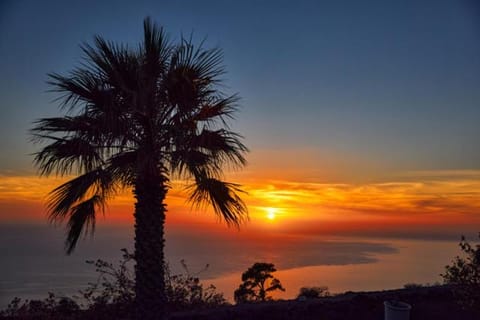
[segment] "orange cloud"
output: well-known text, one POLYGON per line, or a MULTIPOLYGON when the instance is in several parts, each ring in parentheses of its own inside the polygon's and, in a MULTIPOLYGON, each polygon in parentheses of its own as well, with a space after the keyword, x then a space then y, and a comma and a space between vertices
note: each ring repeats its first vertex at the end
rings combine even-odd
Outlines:
MULTIPOLYGON (((316 208, 320 211, 326 211, 340 209, 354 213, 371 214, 380 213, 384 215, 388 213, 416 214, 440 212, 465 213, 471 213, 480 212, 480 180, 447 180, 440 181, 395 182, 359 185, 307 183, 282 181, 272 181, 264 183, 246 183, 246 189, 249 193, 249 204, 256 206, 280 206, 296 212, 316 208)), ((306 215, 312 212, 305 212, 306 215)))
MULTIPOLYGON (((293 228, 306 223, 310 226, 336 228, 348 227, 348 229, 388 226, 392 228, 411 225, 446 225, 456 223, 477 225, 480 220, 480 171, 450 171, 448 172, 423 172, 416 175, 409 173, 397 182, 389 182, 365 184, 334 184, 272 180, 241 179, 248 194, 244 197, 250 211, 251 220, 247 228, 293 228), (274 218, 271 211, 275 212, 274 218)), ((61 183, 63 179, 49 179, 32 176, 0 176, 0 221, 45 219, 44 201, 48 192, 61 183)), ((191 209, 186 200, 185 183, 173 181, 167 200, 169 213, 167 219, 169 223, 194 224, 215 224, 216 218, 210 209, 204 214, 191 209)), ((108 222, 132 223, 133 199, 128 189, 112 201, 106 216, 108 222)))

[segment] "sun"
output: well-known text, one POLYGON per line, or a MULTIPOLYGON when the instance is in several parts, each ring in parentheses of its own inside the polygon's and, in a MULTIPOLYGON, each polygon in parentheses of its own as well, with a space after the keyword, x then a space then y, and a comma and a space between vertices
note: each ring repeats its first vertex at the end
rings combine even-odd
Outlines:
POLYGON ((267 217, 270 220, 274 220, 276 218, 277 208, 268 207, 267 209, 266 207, 267 217))

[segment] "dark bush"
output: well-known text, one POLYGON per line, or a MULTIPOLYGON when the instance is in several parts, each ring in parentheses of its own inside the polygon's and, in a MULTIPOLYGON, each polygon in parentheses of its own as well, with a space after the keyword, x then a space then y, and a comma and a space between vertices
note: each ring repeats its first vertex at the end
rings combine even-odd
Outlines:
POLYGON ((308 299, 312 299, 331 296, 329 290, 328 292, 328 287, 324 286, 320 287, 302 287, 299 292, 297 299, 303 297, 308 299))
POLYGON ((74 319, 79 315, 80 307, 72 298, 66 297, 58 297, 53 293, 49 293, 47 298, 43 300, 28 300, 22 301, 20 298, 16 297, 11 301, 5 310, 0 311, 0 317, 22 319, 46 319, 50 320, 63 319, 74 319))
POLYGON ((453 260, 451 265, 446 266, 445 274, 441 274, 445 283, 448 284, 453 285, 454 292, 460 304, 465 307, 471 307, 477 310, 480 310, 480 244, 473 246, 467 242, 463 235, 459 244, 459 245, 463 253, 462 257, 458 256, 453 260))
POLYGON ((416 289, 424 287, 424 285, 415 283, 406 283, 404 286, 405 289, 416 289))

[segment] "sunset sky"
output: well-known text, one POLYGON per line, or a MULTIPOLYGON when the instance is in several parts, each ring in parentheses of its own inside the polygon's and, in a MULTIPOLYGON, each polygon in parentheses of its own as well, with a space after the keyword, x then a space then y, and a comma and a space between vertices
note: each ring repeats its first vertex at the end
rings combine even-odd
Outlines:
MULTIPOLYGON (((96 33, 108 39, 135 45, 141 38, 143 17, 148 16, 165 27, 172 38, 192 34, 199 42, 207 35, 206 47, 217 46, 224 50, 226 92, 238 92, 242 98, 240 112, 231 126, 245 137, 245 143, 251 151, 247 157, 249 164, 242 172, 228 172, 229 180, 243 184, 251 218, 244 230, 268 230, 280 233, 325 234, 343 233, 430 237, 480 231, 480 7, 477 1, 199 1, 121 1, 114 6, 96 1, 63 2, 57 1, 6 1, 0 3, 0 224, 46 223, 44 205, 46 194, 61 182, 63 178, 38 178, 30 155, 39 148, 29 141, 28 130, 36 118, 60 115, 54 94, 48 92, 47 72, 65 73, 81 62, 80 43, 90 41, 96 33)), ((198 224, 220 230, 226 227, 217 223, 211 212, 199 213, 185 205, 184 182, 174 181, 168 200, 169 208, 168 223, 189 226, 193 232, 198 224)), ((133 202, 127 191, 112 202, 104 219, 100 214, 100 224, 132 223, 133 202)))

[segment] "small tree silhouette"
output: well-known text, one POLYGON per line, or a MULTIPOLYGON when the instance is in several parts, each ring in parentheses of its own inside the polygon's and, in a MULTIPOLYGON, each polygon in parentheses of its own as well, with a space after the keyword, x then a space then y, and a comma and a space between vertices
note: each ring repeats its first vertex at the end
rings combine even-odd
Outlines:
POLYGON ((254 264, 242 274, 242 280, 243 282, 235 292, 234 296, 236 303, 254 302, 271 300, 272 298, 266 294, 268 293, 277 290, 285 291, 285 289, 277 278, 272 276, 273 272, 277 271, 273 264, 269 263, 260 263, 258 262, 254 264), (266 281, 271 279, 269 283, 266 281))

